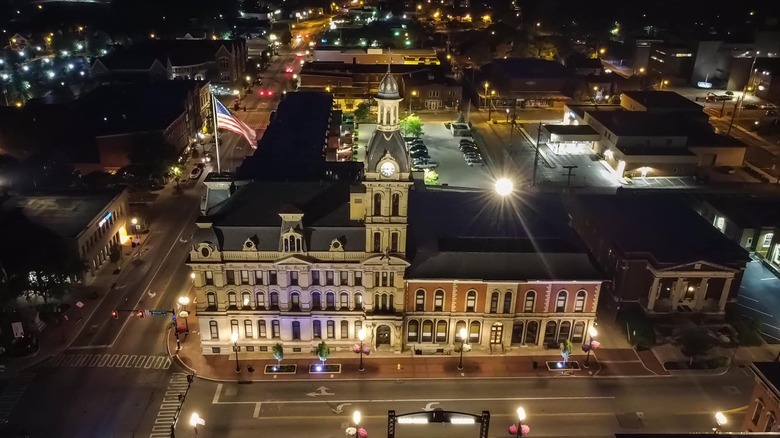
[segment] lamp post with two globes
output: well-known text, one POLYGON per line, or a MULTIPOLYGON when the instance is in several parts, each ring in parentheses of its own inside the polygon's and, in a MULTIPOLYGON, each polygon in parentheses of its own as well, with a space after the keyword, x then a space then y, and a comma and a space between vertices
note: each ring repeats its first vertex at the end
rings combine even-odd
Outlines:
POLYGON ((195 437, 197 438, 198 436, 198 427, 199 425, 204 426, 205 424, 205 420, 198 415, 200 414, 194 413, 193 413, 190 418, 190 424, 194 429, 195 437))
MULTIPOLYGON (((183 317, 185 322, 185 333, 189 334, 188 319, 189 312, 187 306, 189 305, 190 301, 189 297, 185 296, 182 296, 177 299, 179 305, 180 305, 182 310, 179 314, 179 316, 183 317)), ((192 273, 194 279, 194 272, 193 274, 192 273)))
POLYGON ((233 348, 235 352, 236 360, 236 367, 235 371, 236 373, 240 373, 241 371, 239 361, 238 352, 238 348, 239 348, 237 344, 238 338, 239 337, 238 332, 232 332, 231 335, 231 341, 233 344, 233 348))
POLYGON ((598 333, 596 328, 592 326, 589 329, 589 339, 586 360, 583 366, 587 368, 589 365, 589 359, 592 348, 593 350, 593 345, 594 337, 596 337, 598 333))
POLYGON ((364 371, 363 362, 363 343, 365 339, 366 334, 364 329, 360 329, 358 332, 358 336, 360 343, 360 354, 359 371, 364 371))
POLYGON ((722 432, 721 428, 728 423, 728 420, 726 416, 721 412, 719 411, 715 413, 716 426, 713 430, 715 434, 718 434, 722 432))
POLYGON ((463 353, 465 348, 467 332, 465 328, 461 328, 459 331, 459 336, 461 341, 460 350, 460 354, 459 363, 457 369, 459 370, 463 370, 463 353))

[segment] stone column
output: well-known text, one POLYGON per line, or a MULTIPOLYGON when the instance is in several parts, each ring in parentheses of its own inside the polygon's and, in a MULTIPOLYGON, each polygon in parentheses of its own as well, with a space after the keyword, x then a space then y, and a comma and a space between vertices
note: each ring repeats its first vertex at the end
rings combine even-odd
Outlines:
POLYGON ((539 323, 538 331, 537 336, 538 334, 537 341, 537 346, 542 347, 544 344, 544 336, 546 328, 546 324, 547 320, 536 321, 539 323))
POLYGON ((695 302, 695 306, 694 310, 698 311, 702 310, 705 299, 708 281, 708 278, 702 279, 698 288, 696 292, 695 302))
POLYGON ((653 311, 656 298, 657 298, 660 278, 655 277, 649 291, 648 297, 647 308, 648 311, 653 311))
POLYGON ((719 312, 724 312, 726 303, 728 299, 728 297, 733 279, 733 277, 725 280, 721 296, 719 302, 719 312))

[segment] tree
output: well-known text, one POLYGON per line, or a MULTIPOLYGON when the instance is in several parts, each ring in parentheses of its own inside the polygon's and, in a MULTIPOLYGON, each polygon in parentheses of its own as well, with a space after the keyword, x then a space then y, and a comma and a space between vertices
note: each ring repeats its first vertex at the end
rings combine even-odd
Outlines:
POLYGON ((439 180, 439 176, 437 172, 435 170, 429 169, 425 169, 424 172, 424 184, 427 185, 438 185, 440 184, 439 180))
POLYGON ((354 111, 353 116, 354 114, 354 120, 356 124, 363 123, 367 123, 370 118, 370 104, 367 102, 361 102, 354 111))
POLYGON ((318 358, 324 363, 328 358, 329 356, 330 350, 328 345, 323 341, 321 341, 318 345, 316 350, 318 358))
POLYGON ((423 133, 422 127, 423 125, 419 117, 415 115, 410 115, 400 121, 400 128, 404 136, 413 136, 418 139, 423 133))
POLYGON ((570 355, 573 349, 573 346, 569 339, 565 339, 560 345, 560 352, 563 359, 563 366, 565 369, 570 355))
POLYGON ((272 349, 274 357, 277 361, 279 364, 283 359, 284 355, 284 351, 282 343, 278 343, 274 345, 272 349))
POLYGON ((286 29, 281 33, 280 40, 283 45, 288 45, 291 43, 292 39, 292 35, 290 31, 286 29))
POLYGON ((690 358, 690 365, 693 365, 693 361, 697 357, 706 355, 711 349, 717 345, 718 341, 708 330, 697 326, 692 326, 680 330, 675 339, 675 343, 680 346, 682 354, 690 358))
POLYGON ((112 244, 109 250, 109 258, 110 262, 116 264, 116 272, 119 272, 121 268, 120 263, 122 258, 122 254, 121 245, 114 243, 116 244, 112 244))

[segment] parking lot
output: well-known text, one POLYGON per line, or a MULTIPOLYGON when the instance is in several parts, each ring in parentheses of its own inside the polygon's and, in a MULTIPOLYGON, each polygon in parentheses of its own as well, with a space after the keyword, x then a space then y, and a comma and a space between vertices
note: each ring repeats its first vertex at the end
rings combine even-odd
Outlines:
MULTIPOLYGON (((468 166, 462 154, 458 148, 460 139, 465 137, 454 137, 442 122, 426 122, 423 126, 424 133, 421 137, 429 152, 432 161, 438 162, 438 166, 435 170, 439 176, 440 184, 446 184, 453 187, 482 188, 493 188, 493 180, 489 169, 488 157, 483 153, 486 163, 482 166, 468 166)), ((374 124, 361 124, 359 128, 360 134, 358 140, 359 153, 357 158, 362 159, 366 144, 375 128, 374 124)))

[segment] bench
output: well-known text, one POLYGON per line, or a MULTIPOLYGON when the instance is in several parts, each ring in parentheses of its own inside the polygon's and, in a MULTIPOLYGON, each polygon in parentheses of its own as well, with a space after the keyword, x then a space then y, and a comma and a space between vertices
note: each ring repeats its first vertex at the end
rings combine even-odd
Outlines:
POLYGON ((447 348, 416 348, 413 350, 415 356, 434 355, 451 355, 451 350, 447 348))

